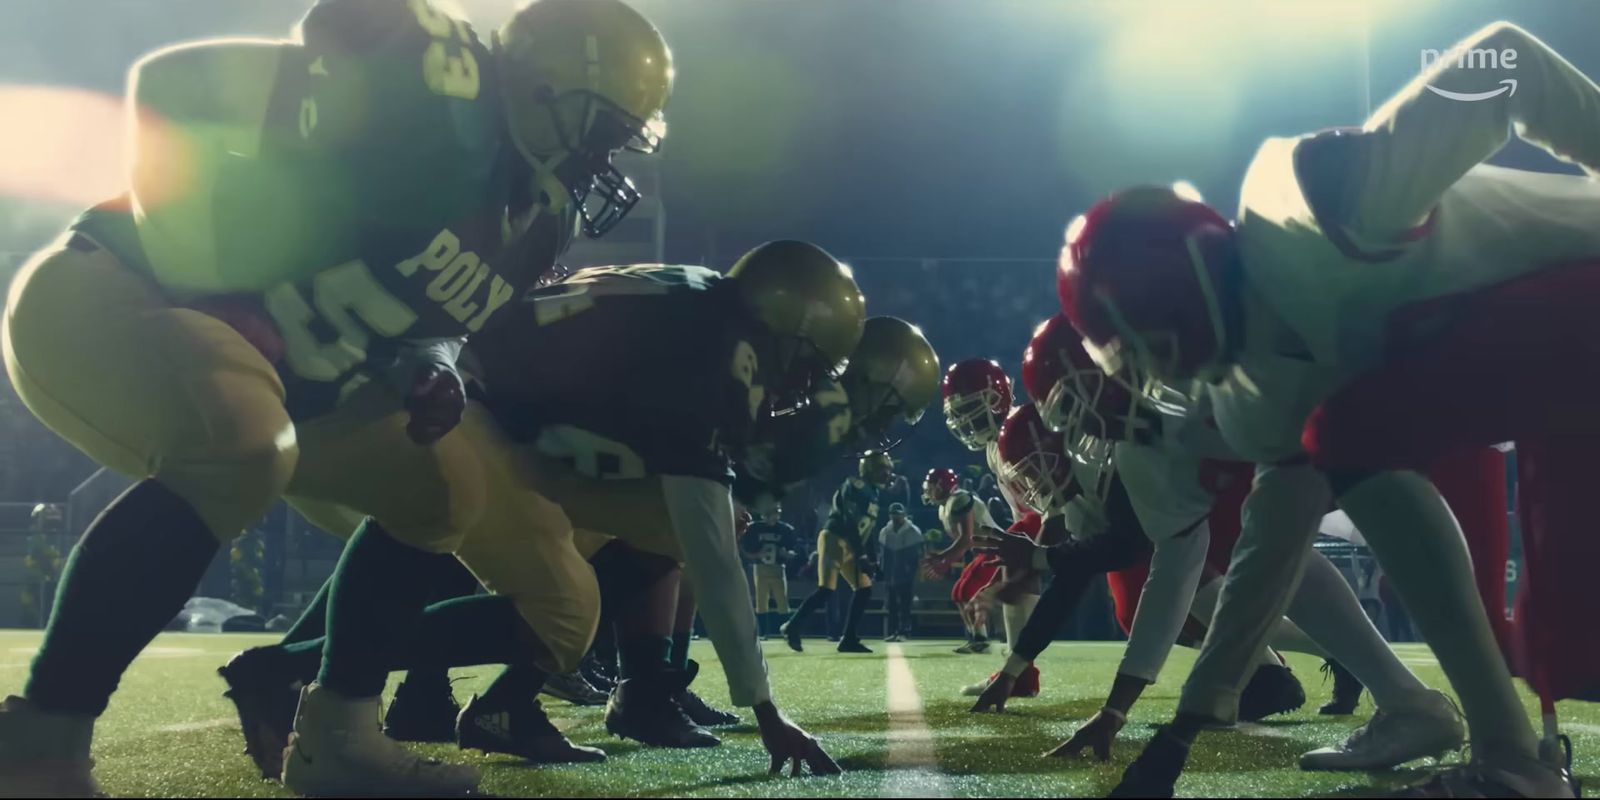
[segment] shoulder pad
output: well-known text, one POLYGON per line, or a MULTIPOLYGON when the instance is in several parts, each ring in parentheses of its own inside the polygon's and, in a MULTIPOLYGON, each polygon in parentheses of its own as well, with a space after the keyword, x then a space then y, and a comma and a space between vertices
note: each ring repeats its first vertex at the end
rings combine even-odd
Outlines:
POLYGON ((969 491, 965 490, 957 490, 950 498, 947 502, 947 507, 952 514, 959 513, 963 513, 973 508, 975 504, 975 499, 969 491))
POLYGON ((1343 255, 1352 260, 1371 262, 1387 261, 1399 256, 1402 251, 1398 249, 1371 251, 1363 250, 1352 241, 1347 231, 1360 187, 1355 181, 1363 172, 1365 134, 1358 128, 1332 128, 1307 135, 1296 143, 1293 156, 1295 176, 1305 201, 1323 234, 1343 255))

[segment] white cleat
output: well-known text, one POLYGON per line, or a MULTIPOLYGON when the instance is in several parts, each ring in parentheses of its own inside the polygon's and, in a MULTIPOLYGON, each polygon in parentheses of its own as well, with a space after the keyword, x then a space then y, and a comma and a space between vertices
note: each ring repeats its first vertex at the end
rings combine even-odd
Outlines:
POLYGON ((382 733, 379 698, 348 699, 315 684, 303 688, 294 727, 284 754, 283 785, 303 796, 391 796, 424 797, 461 796, 475 792, 481 779, 478 769, 468 765, 447 764, 418 756, 382 733))
POLYGON ((1402 709, 1378 709, 1366 724, 1352 732, 1342 744, 1305 753, 1300 760, 1301 769, 1313 771, 1362 771, 1390 769, 1406 762, 1425 757, 1439 757, 1448 752, 1458 751, 1465 742, 1465 727, 1455 706, 1447 697, 1435 690, 1419 702, 1402 709))
POLYGON ((46 713, 37 709, 25 699, 13 696, 0 701, 0 798, 104 797, 93 775, 93 762, 89 755, 95 718, 89 716, 46 713))

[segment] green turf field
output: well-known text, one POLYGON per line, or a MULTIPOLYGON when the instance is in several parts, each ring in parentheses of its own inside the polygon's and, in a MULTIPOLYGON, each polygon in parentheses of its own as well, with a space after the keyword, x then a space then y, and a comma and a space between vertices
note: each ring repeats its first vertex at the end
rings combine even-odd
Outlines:
MULTIPOLYGON (((552 717, 577 741, 605 748, 610 762, 579 767, 528 768, 511 759, 436 747, 438 757, 479 764, 486 774, 484 790, 503 796, 1097 796, 1109 788, 1157 723, 1170 713, 1193 652, 1176 650, 1161 683, 1147 690, 1110 765, 1038 757, 1098 707, 1121 652, 1120 643, 1057 643, 1042 657, 1043 696, 1014 702, 1005 716, 969 714, 958 687, 988 674, 1001 661, 999 655, 955 656, 948 641, 902 644, 903 660, 891 661, 880 641, 875 655, 843 656, 821 640, 807 640, 812 653, 792 654, 778 641, 767 643, 774 688, 781 707, 817 736, 848 771, 842 778, 776 779, 764 774, 767 762, 753 727, 736 728, 718 749, 688 752, 649 750, 606 736, 600 710, 547 701, 552 717), (916 708, 903 676, 908 673, 924 708, 923 717, 888 710, 916 708)), ((213 670, 239 648, 272 640, 258 635, 163 634, 130 671, 100 726, 94 754, 103 785, 115 796, 287 796, 280 787, 259 781, 245 756, 232 709, 213 670)), ((1299 752, 1337 740, 1371 712, 1366 701, 1356 718, 1326 719, 1314 711, 1329 695, 1312 659, 1292 656, 1292 664, 1307 686, 1308 708, 1265 724, 1202 736, 1178 793, 1184 796, 1376 795, 1402 777, 1301 773, 1293 767, 1299 752)), ((1600 776, 1600 713, 1590 704, 1565 703, 1560 712, 1574 743, 1578 774, 1600 776)), ((38 639, 37 631, 0 631, 0 691, 16 691, 38 639)), ((726 689, 709 645, 697 641, 694 655, 705 667, 696 688, 715 704, 726 705, 726 689)), ((1440 686, 1443 677, 1425 647, 1400 646, 1402 657, 1427 681, 1440 686)), ((491 669, 461 670, 456 692, 462 700, 488 680, 491 669)))

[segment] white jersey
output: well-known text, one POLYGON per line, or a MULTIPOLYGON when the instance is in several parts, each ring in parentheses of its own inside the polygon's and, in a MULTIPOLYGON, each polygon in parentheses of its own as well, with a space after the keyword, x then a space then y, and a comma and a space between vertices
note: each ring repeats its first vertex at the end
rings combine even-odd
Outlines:
POLYGON ((967 514, 973 514, 975 518, 974 534, 986 529, 1004 531, 993 518, 986 504, 980 501, 968 490, 956 490, 939 508, 940 519, 948 535, 955 536, 955 522, 967 514))
MULTIPOLYGON (((1110 529, 1109 516, 1104 501, 1089 492, 1083 492, 1070 501, 1064 513, 1065 528, 1074 539, 1086 539, 1106 533, 1110 529)), ((1072 465, 1072 471, 1079 485, 1089 487, 1097 485, 1097 481, 1105 479, 1104 468, 1074 461, 1072 465)))
POLYGON ((1126 491, 1135 515, 1148 538, 1158 543, 1194 526, 1196 522, 1210 515, 1215 496, 1202 479, 1206 460, 1240 460, 1225 444, 1210 419, 1210 404, 1203 396, 1185 408, 1171 407, 1159 415, 1160 439, 1150 443, 1118 442, 1113 449, 1113 462, 1126 491))
POLYGON ((1346 379, 1380 360, 1396 312, 1422 302, 1487 287, 1541 270, 1600 256, 1600 185, 1588 178, 1513 170, 1480 164, 1506 143, 1514 125, 1523 138, 1600 174, 1600 88, 1541 42, 1516 28, 1502 25, 1485 29, 1464 45, 1515 49, 1519 57, 1515 70, 1464 69, 1453 59, 1442 59, 1376 112, 1358 133, 1268 139, 1256 153, 1241 188, 1238 239, 1246 281, 1246 339, 1238 368, 1212 391, 1219 423, 1230 442, 1253 459, 1273 462, 1297 453, 1300 428, 1308 412, 1346 379), (1526 78, 1517 91, 1475 102, 1452 100, 1429 89, 1469 92, 1520 75, 1526 78))
POLYGON ((1237 705, 1236 684, 1244 642, 1261 629, 1252 612, 1273 603, 1292 574, 1281 566, 1302 553, 1333 496, 1327 480, 1301 459, 1301 429, 1310 412, 1348 379, 1377 363, 1400 310, 1431 300, 1487 287, 1567 262, 1600 256, 1600 187, 1583 179, 1482 166, 1516 131, 1526 140, 1600 175, 1600 88, 1541 42, 1512 25, 1495 24, 1470 37, 1451 52, 1516 51, 1513 67, 1471 68, 1454 58, 1442 58, 1378 110, 1358 133, 1267 140, 1252 161, 1241 190, 1238 237, 1244 275, 1244 338, 1236 365, 1222 381, 1208 388, 1217 422, 1228 443, 1258 466, 1247 515, 1228 578, 1231 597, 1228 609, 1219 608, 1200 658, 1190 675, 1180 709, 1228 719, 1237 705), (1473 94, 1521 77, 1518 89, 1470 102, 1435 93, 1473 94))
POLYGON ((986 444, 985 451, 987 465, 995 478, 1001 495, 1009 507, 1014 521, 1022 520, 1029 509, 1015 493, 1009 482, 1003 478, 1002 465, 997 440, 986 444))

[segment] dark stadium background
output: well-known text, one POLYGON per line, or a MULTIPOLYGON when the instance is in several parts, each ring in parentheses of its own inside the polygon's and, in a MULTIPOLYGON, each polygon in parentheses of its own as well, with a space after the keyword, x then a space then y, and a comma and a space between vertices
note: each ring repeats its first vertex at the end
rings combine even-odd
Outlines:
MULTIPOLYGON (((1600 12, 1579 0, 1534 3, 1434 2, 1379 4, 1370 25, 1332 31, 1315 16, 1246 34, 1260 19, 1207 16, 1202 3, 1033 0, 637 0, 636 5, 661 27, 677 58, 679 87, 668 109, 670 133, 660 160, 660 194, 668 215, 664 251, 668 261, 724 267, 750 245, 774 238, 811 239, 852 262, 872 313, 902 316, 922 325, 946 364, 973 356, 995 358, 1014 375, 1032 327, 1055 309, 1052 266, 1066 222, 1100 194, 1128 182, 1187 179, 1223 208, 1232 206, 1241 172, 1261 137, 1354 123, 1416 71, 1420 48, 1442 48, 1489 19, 1508 18, 1541 36, 1591 74, 1600 74, 1600 12), (1163 50, 1165 70, 1140 68, 1129 41, 1163 50), (1157 32, 1134 40, 1107 37, 1108 29, 1157 32)), ((227 34, 282 36, 309 5, 306 0, 6 0, 0 35, 0 80, 7 84, 80 88, 117 96, 128 64, 152 48, 189 38, 227 34)), ((7 392, 0 407, 0 499, 10 503, 3 529, 35 502, 61 502, 92 471, 90 463, 50 437, 7 392)), ((78 207, 49 199, 0 193, 0 266, 7 278, 26 254, 56 234, 78 207)), ((920 475, 931 467, 980 463, 946 435, 937 406, 896 453, 917 497, 920 475)), ((511 6, 507 0, 461 0, 483 31, 511 6)), ((1519 144, 1500 160, 1524 167, 1549 165, 1519 144)), ((850 466, 843 464, 815 489, 824 494, 850 466)), ((1337 8, 1337 3, 1303 3, 1298 8, 1337 8)), ((932 525, 931 513, 919 509, 918 523, 932 525)), ((2 165, 30 155, 6 152, 2 165)))

